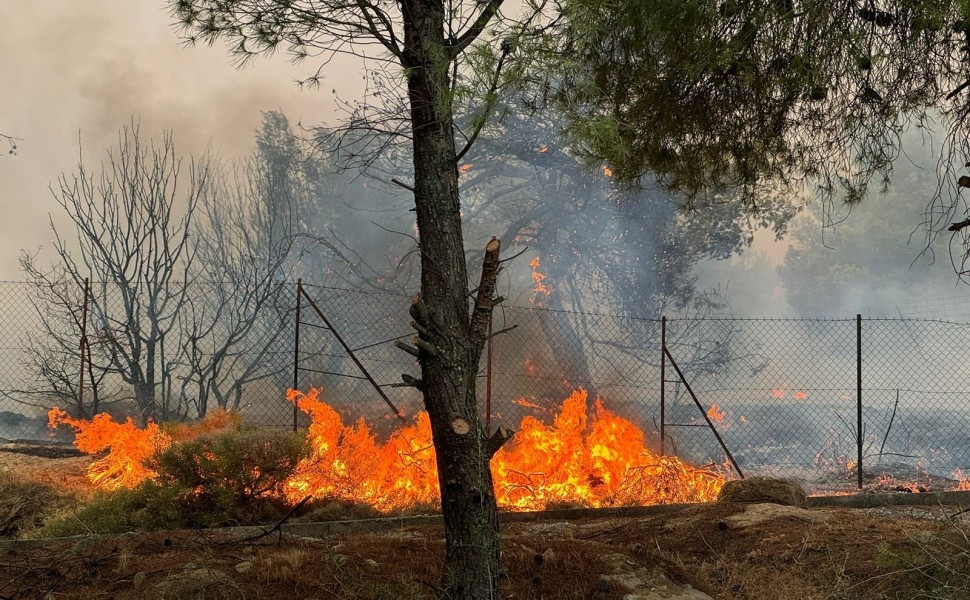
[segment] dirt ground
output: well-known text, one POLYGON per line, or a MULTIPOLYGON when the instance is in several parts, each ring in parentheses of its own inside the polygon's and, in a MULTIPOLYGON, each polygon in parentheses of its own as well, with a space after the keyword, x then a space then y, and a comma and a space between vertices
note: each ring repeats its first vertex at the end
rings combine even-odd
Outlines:
MULTIPOLYGON (((970 597, 970 544, 962 518, 970 516, 957 506, 803 509, 770 504, 715 503, 641 517, 510 523, 503 526, 504 593, 512 599, 693 600, 893 599, 970 597)), ((0 541, 0 599, 199 598, 238 599, 280 598, 387 599, 433 598, 444 545, 441 527, 421 525, 376 533, 352 533, 320 540, 273 533, 253 539, 252 531, 226 530, 159 532, 53 540, 0 541)), ((0 452, 0 474, 52 483, 85 495, 84 458, 51 459, 0 452)))

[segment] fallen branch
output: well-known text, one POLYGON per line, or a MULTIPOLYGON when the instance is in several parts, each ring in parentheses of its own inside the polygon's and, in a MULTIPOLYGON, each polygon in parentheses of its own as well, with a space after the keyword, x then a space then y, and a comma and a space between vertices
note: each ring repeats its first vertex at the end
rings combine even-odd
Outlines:
POLYGON ((250 542, 258 540, 273 534, 277 533, 279 537, 278 540, 281 544, 283 532, 281 528, 291 516, 313 498, 313 495, 308 495, 295 505, 276 523, 269 529, 263 528, 262 533, 239 540, 228 542, 222 544, 234 544, 250 542))

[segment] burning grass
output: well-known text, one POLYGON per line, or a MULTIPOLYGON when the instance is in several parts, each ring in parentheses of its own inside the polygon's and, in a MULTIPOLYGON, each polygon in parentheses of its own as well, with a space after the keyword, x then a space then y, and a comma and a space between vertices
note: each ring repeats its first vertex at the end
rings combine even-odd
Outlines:
MULTIPOLYGON (((590 403, 584 390, 576 390, 563 403, 552 423, 546 424, 533 417, 524 417, 513 440, 493 457, 492 466, 499 506, 509 510, 542 510, 552 506, 598 507, 711 501, 715 498, 725 479, 719 470, 696 469, 674 457, 663 457, 647 449, 643 432, 629 421, 608 411, 600 398, 590 403)), ((258 486, 264 492, 296 503, 308 496, 332 501, 363 503, 383 513, 404 511, 417 506, 435 507, 439 502, 437 472, 429 418, 424 412, 415 416, 413 423, 392 433, 382 444, 362 419, 348 426, 331 406, 322 401, 318 390, 302 393, 291 389, 287 397, 312 419, 306 437, 306 453, 285 477, 277 472, 276 484, 258 486)), ((49 416, 52 426, 63 423, 77 430, 76 447, 87 453, 109 452, 90 465, 89 479, 102 490, 131 489, 146 480, 158 478, 157 464, 152 460, 178 440, 186 442, 238 427, 238 421, 221 412, 192 427, 164 428, 152 423, 141 429, 131 421, 119 424, 106 415, 98 415, 91 421, 77 421, 55 408, 49 416)), ((226 450, 209 446, 184 452, 176 464, 189 464, 226 450)), ((253 469, 264 473, 269 466, 252 465, 243 470, 248 478, 253 469)))

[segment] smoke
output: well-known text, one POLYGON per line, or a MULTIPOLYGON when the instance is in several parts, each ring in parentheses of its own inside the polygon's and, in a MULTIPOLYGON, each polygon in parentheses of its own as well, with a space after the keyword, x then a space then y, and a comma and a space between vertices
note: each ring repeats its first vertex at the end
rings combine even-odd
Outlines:
POLYGON ((778 241, 768 232, 759 232, 752 247, 729 260, 702 263, 695 270, 702 286, 723 288, 735 315, 746 317, 852 317, 857 314, 869 317, 929 317, 963 321, 970 320, 970 302, 951 262, 951 254, 958 260, 964 249, 959 239, 951 239, 947 232, 927 242, 926 209, 938 185, 939 144, 921 138, 916 130, 904 135, 901 157, 885 190, 872 190, 861 204, 851 207, 838 204, 823 208, 811 197, 802 212, 790 222, 788 236, 778 241))
POLYGON ((0 41, 0 72, 4 73, 0 98, 0 132, 20 138, 17 156, 0 155, 0 205, 6 218, 0 220, 0 279, 19 279, 17 256, 19 249, 33 250, 49 241, 48 213, 58 212, 46 186, 63 172, 71 173, 77 164, 79 138, 87 162, 96 163, 117 139, 118 128, 133 119, 140 122, 147 137, 172 129, 180 153, 200 155, 210 148, 217 157, 237 157, 249 153, 262 110, 280 108, 296 121, 313 126, 332 117, 334 104, 330 89, 352 98, 360 80, 357 64, 340 60, 329 68, 324 86, 328 93, 300 90, 294 80, 305 76, 315 65, 291 65, 284 56, 262 58, 239 70, 234 67, 224 46, 183 48, 161 3, 133 3, 122 0, 52 1, 9 0, 0 4, 0 19, 5 25, 0 41))

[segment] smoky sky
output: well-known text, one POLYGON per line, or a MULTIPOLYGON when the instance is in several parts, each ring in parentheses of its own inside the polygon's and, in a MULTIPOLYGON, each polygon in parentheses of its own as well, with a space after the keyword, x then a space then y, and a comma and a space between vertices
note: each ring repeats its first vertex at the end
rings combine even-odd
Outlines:
MULTIPOLYGON (((240 70, 234 65, 223 43, 186 49, 176 33, 164 2, 157 0, 3 0, 0 4, 0 19, 5 25, 0 37, 0 132, 20 138, 17 156, 6 155, 6 145, 0 144, 0 280, 20 280, 17 258, 19 251, 50 247, 49 213, 59 223, 65 223, 47 187, 62 174, 75 172, 81 140, 85 162, 94 168, 117 139, 119 128, 133 120, 140 122, 143 135, 156 136, 165 129, 173 132, 177 150, 184 155, 210 152, 215 158, 228 160, 249 154, 263 110, 282 110, 292 124, 317 125, 337 122, 334 89, 343 100, 352 100, 363 90, 364 78, 361 63, 350 59, 336 61, 325 69, 321 88, 301 90, 295 81, 315 71, 316 63, 291 64, 285 55, 259 58, 240 70)), ((725 286, 737 310, 756 316, 790 315, 775 269, 782 261, 789 242, 776 242, 768 231, 757 234, 755 245, 740 259, 699 266, 700 286, 725 286)), ((946 256, 940 258, 939 290, 903 290, 914 297, 958 294, 946 256)), ((854 301, 823 311, 854 312, 854 301)))
POLYGON ((362 77, 359 65, 346 60, 330 66, 319 90, 301 90, 295 81, 308 75, 317 66, 310 63, 292 65, 285 55, 261 58, 240 69, 233 64, 224 45, 187 48, 182 45, 163 2, 119 0, 3 0, 0 4, 0 20, 5 26, 0 38, 0 133, 20 137, 18 155, 10 156, 4 143, 0 157, 0 204, 4 218, 0 219, 0 280, 19 279, 17 252, 51 246, 48 214, 59 210, 47 188, 62 173, 72 173, 77 165, 79 137, 86 163, 94 167, 117 139, 119 128, 133 120, 140 122, 143 135, 157 136, 162 130, 172 130, 179 154, 200 154, 209 149, 217 157, 227 159, 247 154, 253 148, 253 134, 260 121, 260 110, 282 110, 294 124, 316 125, 334 120, 334 88, 343 97, 352 97, 362 77))

